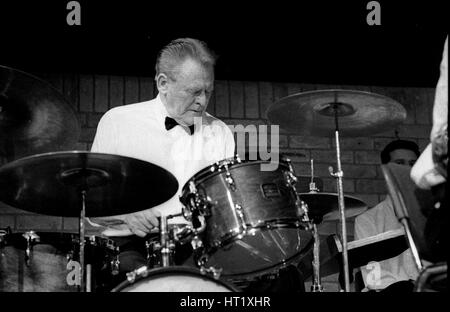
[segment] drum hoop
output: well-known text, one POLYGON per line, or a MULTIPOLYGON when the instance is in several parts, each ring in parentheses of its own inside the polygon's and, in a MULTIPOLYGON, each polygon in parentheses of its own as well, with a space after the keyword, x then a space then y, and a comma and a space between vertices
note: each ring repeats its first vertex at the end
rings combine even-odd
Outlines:
POLYGON ((156 277, 163 276, 168 273, 182 273, 186 275, 197 277, 200 276, 205 278, 208 280, 216 282, 234 292, 240 292, 240 290, 233 285, 221 279, 215 279, 209 275, 201 273, 199 269, 194 268, 185 266, 169 266, 167 267, 162 267, 147 269, 144 276, 137 276, 135 280, 131 282, 127 279, 111 290, 111 292, 119 292, 129 286, 133 285, 150 277, 156 277))
MULTIPOLYGON (((189 182, 194 180, 195 184, 199 184, 217 175, 225 173, 223 170, 211 171, 211 168, 215 166, 214 164, 204 168, 199 171, 192 177, 187 181, 183 187, 183 190, 189 189, 189 182)), ((240 163, 234 163, 229 165, 228 167, 231 171, 231 169, 264 163, 269 163, 269 161, 258 160, 252 161, 247 160, 240 163)), ((288 166, 284 160, 280 159, 279 165, 285 167, 285 169, 289 170, 288 166)))

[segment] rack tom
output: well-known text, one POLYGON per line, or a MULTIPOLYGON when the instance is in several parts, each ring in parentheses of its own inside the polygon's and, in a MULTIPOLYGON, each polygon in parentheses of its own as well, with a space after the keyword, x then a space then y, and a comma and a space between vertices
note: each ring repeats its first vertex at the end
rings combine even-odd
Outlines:
POLYGON ((185 217, 194 223, 206 223, 205 230, 199 235, 202 243, 202 258, 197 263, 201 265, 222 268, 222 276, 232 279, 246 279, 262 275, 286 266, 302 256, 312 245, 312 234, 306 206, 299 198, 295 188, 296 178, 289 160, 283 158, 275 171, 261 171, 261 165, 265 161, 242 161, 237 157, 226 159, 202 170, 195 175, 184 185, 181 198, 185 217))

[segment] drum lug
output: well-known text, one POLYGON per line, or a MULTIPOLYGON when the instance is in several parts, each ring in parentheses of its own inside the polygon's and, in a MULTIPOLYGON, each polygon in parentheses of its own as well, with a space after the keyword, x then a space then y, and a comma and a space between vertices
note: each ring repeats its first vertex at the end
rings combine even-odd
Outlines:
POLYGON ((139 268, 132 271, 128 273, 126 273, 127 279, 129 283, 134 283, 136 279, 136 277, 145 277, 148 275, 148 271, 147 266, 143 266, 139 268))
POLYGON ((229 187, 232 192, 236 191, 236 186, 233 177, 232 177, 230 172, 228 168, 228 163, 224 163, 224 166, 223 166, 226 172, 226 175, 225 180, 228 184, 229 187))
MULTIPOLYGON (((242 231, 240 231, 239 235, 243 236, 246 232, 247 228, 247 226, 245 218, 243 211, 242 206, 238 204, 235 204, 235 210, 239 220, 240 226, 242 229, 242 231)), ((243 237, 239 237, 241 238, 243 237)))
POLYGON ((26 239, 27 245, 25 253, 25 262, 27 266, 29 266, 32 255, 32 252, 33 244, 40 241, 40 237, 37 235, 35 231, 26 231, 22 236, 26 239))
POLYGON ((199 235, 195 235, 191 241, 191 245, 194 251, 195 250, 199 250, 197 249, 203 248, 204 244, 203 246, 203 241, 197 236, 199 235))
POLYGON ((191 209, 187 207, 184 204, 182 207, 182 214, 184 218, 188 221, 192 221, 192 213, 191 209))
POLYGON ((220 279, 221 274, 223 270, 222 268, 218 268, 212 267, 206 268, 203 266, 201 266, 200 270, 201 274, 205 274, 204 275, 208 273, 210 274, 212 273, 213 278, 217 280, 220 279))
POLYGON ((0 230, 0 248, 6 245, 7 240, 7 236, 8 234, 6 230, 0 230))

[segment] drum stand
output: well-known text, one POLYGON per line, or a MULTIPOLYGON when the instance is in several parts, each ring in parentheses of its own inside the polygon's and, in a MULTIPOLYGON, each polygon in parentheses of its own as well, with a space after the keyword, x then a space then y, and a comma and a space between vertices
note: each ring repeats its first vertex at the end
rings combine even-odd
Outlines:
MULTIPOLYGON (((341 112, 341 116, 348 114, 346 105, 339 103, 336 100, 333 104, 332 102, 330 107, 334 116, 335 122, 335 138, 336 144, 337 166, 337 172, 333 173, 333 168, 329 166, 329 171, 331 176, 335 177, 337 181, 338 199, 340 219, 341 225, 342 253, 342 260, 343 266, 345 287, 344 290, 346 292, 350 292, 349 271, 347 244, 347 234, 346 223, 345 210, 343 190, 343 183, 342 179, 344 174, 341 167, 339 137, 338 116, 341 112)), ((331 110, 327 110, 324 114, 329 114, 331 110)))

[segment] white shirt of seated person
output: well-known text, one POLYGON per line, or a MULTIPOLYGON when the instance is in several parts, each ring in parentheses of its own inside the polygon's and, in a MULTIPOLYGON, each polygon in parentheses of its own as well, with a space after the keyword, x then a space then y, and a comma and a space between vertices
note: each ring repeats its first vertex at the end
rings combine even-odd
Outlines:
MULTIPOLYGON (((410 249, 409 248, 397 256, 377 262, 373 261, 364 266, 360 267, 364 283, 366 287, 363 291, 372 290, 381 290, 396 282, 411 280, 415 280, 418 276, 418 272, 410 249)), ((393 208, 393 202, 388 194, 386 199, 355 218, 355 240, 359 240, 389 231, 402 228, 401 224, 398 220, 393 208)), ((390 152, 390 162, 412 167, 417 159, 417 155, 412 151, 408 149, 397 149, 390 152)))
MULTIPOLYGON (((212 72, 204 68, 194 60, 188 59, 180 66, 179 74, 175 82, 167 80, 158 82, 159 95, 150 101, 117 107, 110 110, 99 121, 91 152, 108 153, 140 159, 159 166, 169 171, 177 178, 179 185, 177 193, 166 202, 150 209, 158 214, 177 214, 181 212, 181 205, 179 198, 184 184, 200 170, 218 161, 234 156, 235 145, 233 134, 226 124, 205 112, 212 91, 214 78, 212 72), (165 128, 165 116, 171 117, 181 124, 169 130, 165 128), (195 123, 195 132, 191 135, 188 126, 195 123)), ((124 224, 118 225, 114 224, 104 231, 102 235, 111 236, 121 236, 130 235, 130 229, 124 224)), ((185 218, 177 217, 169 220, 169 223, 186 223, 185 218)), ((94 223, 100 218, 91 218, 94 223)))

